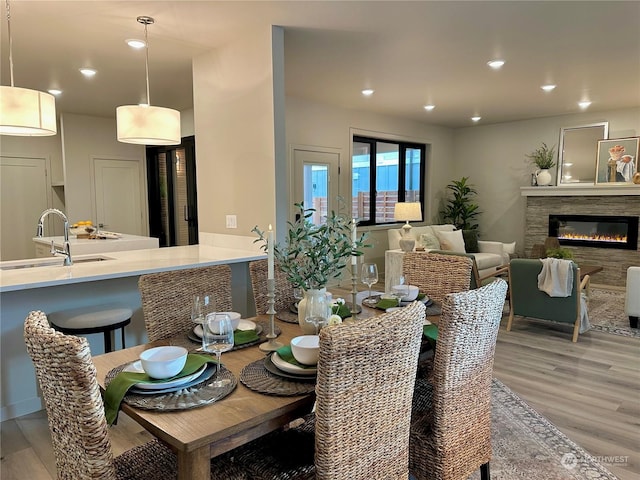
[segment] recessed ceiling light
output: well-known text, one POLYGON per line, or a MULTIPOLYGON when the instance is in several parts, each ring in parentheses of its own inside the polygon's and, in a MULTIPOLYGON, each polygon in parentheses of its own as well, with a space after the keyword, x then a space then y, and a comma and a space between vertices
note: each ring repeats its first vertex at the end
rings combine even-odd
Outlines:
POLYGON ((143 40, 135 39, 130 39, 126 40, 126 42, 129 46, 135 49, 139 49, 143 48, 147 45, 146 44, 143 40))
POLYGON ((57 96, 62 94, 62 91, 58 89, 49 89, 48 92, 49 93, 53 95, 57 96))
POLYGON ((374 90, 372 89, 364 89, 363 91, 362 89, 362 94, 366 96, 371 96, 374 92, 374 90))
POLYGON ((588 101, 580 101, 578 104, 581 109, 585 109, 589 107, 590 106, 592 102, 588 101))
POLYGON ((81 68, 80 70, 81 74, 85 76, 86 77, 93 77, 97 72, 96 70, 89 68, 81 68))
POLYGON ((435 105, 431 104, 426 104, 428 105, 424 105, 424 109, 427 111, 432 111, 435 107, 435 105))
POLYGON ((479 122, 477 121, 481 120, 481 116, 475 116, 471 117, 471 119, 473 122, 479 122))
POLYGON ((545 91, 545 92, 549 92, 555 89, 556 87, 556 85, 552 84, 548 84, 541 86, 541 89, 545 91))
POLYGON ((505 63, 505 61, 503 60, 497 59, 495 60, 494 60, 487 62, 487 65, 493 69, 500 69, 505 63))

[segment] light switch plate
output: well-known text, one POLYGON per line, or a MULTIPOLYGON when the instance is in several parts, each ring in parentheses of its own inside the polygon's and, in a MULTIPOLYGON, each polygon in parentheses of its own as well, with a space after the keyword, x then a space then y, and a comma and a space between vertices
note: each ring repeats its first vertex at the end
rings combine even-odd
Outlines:
POLYGON ((237 219, 236 215, 226 215, 226 228, 237 228, 237 219))

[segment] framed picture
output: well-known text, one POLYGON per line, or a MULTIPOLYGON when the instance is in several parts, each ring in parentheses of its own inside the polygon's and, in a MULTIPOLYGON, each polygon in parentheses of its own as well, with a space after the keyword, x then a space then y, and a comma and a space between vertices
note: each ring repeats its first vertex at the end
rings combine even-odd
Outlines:
POLYGON ((602 140, 598 141, 598 145, 596 165, 596 183, 619 184, 627 184, 632 183, 633 176, 638 170, 638 158, 640 137, 629 137, 616 139, 602 140))

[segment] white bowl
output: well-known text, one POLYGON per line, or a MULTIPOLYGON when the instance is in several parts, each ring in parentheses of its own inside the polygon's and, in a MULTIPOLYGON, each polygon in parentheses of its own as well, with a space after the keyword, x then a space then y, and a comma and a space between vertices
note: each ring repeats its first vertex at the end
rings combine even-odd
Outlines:
POLYGON ((299 362, 306 365, 314 365, 318 363, 319 345, 319 335, 304 335, 296 337, 291 340, 291 348, 294 358, 299 362))
POLYGON ((415 300, 419 293, 419 289, 417 286, 409 285, 395 285, 391 288, 393 292, 408 292, 400 300, 404 302, 409 302, 415 300))
MULTIPOLYGON (((237 330, 241 319, 241 314, 237 312, 216 312, 207 315, 207 322, 214 314, 216 319, 221 319, 222 315, 227 315, 231 321, 232 325, 234 331, 237 330)), ((214 333, 218 333, 214 323, 212 330, 214 333)))
POLYGON ((151 377, 157 379, 163 379, 172 377, 181 372, 185 365, 187 359, 188 349, 177 346, 162 346, 149 349, 142 352, 139 356, 143 370, 151 377))

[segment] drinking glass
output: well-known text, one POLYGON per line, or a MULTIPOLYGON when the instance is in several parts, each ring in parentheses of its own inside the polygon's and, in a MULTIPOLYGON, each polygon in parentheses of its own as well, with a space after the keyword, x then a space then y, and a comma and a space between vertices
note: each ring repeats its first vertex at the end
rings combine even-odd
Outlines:
POLYGON ((215 310, 213 299, 207 295, 198 295, 193 296, 192 304, 191 317, 192 322, 199 324, 204 324, 207 316, 209 313, 213 313, 215 310))
POLYGON ((407 277, 404 275, 399 275, 398 281, 396 285, 392 286, 392 295, 397 298, 399 305, 403 298, 407 296, 409 292, 409 285, 407 277))
POLYGON ((371 294, 371 286, 378 282, 378 271, 377 264, 373 263, 364 263, 362 266, 361 281, 368 286, 369 292, 367 299, 370 300, 372 295, 371 294))
POLYGON ((307 299, 305 311, 305 321, 314 325, 315 329, 315 334, 318 335, 320 328, 327 325, 330 308, 330 304, 325 294, 321 294, 317 295, 310 295, 307 299))
POLYGON ((296 309, 297 309, 299 302, 304 296, 303 289, 299 287, 294 287, 293 290, 293 294, 295 301, 295 305, 296 309))
POLYGON ((218 364, 215 377, 212 385, 216 387, 221 387, 231 382, 229 379, 220 379, 219 374, 221 363, 221 354, 232 349, 234 345, 234 339, 233 326, 231 320, 227 314, 215 313, 211 313, 206 316, 203 326, 202 347, 205 352, 216 354, 218 364))

